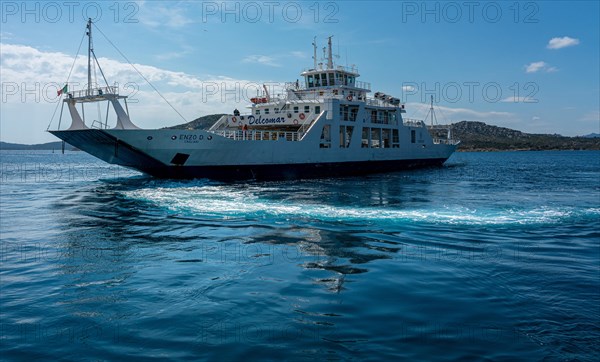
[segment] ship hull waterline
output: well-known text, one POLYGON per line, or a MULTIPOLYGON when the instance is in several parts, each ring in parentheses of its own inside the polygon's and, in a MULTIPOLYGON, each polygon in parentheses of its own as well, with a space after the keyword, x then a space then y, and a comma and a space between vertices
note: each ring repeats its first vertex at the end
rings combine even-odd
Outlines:
POLYGON ((249 180, 292 180, 316 178, 359 176, 371 174, 394 172, 422 168, 442 166, 453 152, 449 152, 447 156, 442 157, 352 161, 332 162, 302 162, 258 164, 200 165, 178 165, 161 162, 147 153, 108 133, 103 130, 89 129, 69 131, 49 131, 50 133, 69 144, 105 162, 122 166, 139 171, 150 176, 163 179, 199 179, 203 178, 224 181, 249 180))

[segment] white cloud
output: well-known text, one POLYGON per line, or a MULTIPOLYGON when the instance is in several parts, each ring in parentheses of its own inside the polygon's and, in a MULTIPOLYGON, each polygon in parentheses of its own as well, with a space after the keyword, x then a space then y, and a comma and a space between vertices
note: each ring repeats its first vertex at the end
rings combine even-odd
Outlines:
POLYGON ((542 119, 538 116, 533 116, 532 119, 532 121, 536 121, 542 119))
POLYGON ((184 14, 186 14, 186 9, 181 7, 157 5, 157 3, 143 1, 138 3, 139 5, 139 22, 147 26, 154 28, 166 26, 172 28, 180 28, 192 23, 194 22, 184 14))
MULTIPOLYGON (((515 114, 509 112, 487 111, 481 111, 465 108, 455 108, 440 106, 435 106, 434 109, 437 119, 440 124, 454 123, 455 122, 464 120, 490 122, 513 122, 518 119, 515 114)), ((412 114, 407 118, 412 118, 423 119, 429 111, 431 105, 423 103, 411 103, 406 104, 407 111, 412 114)))
POLYGON ((307 58, 307 54, 301 51, 293 51, 289 54, 293 57, 301 59, 307 58))
POLYGON ((255 63, 269 66, 278 67, 280 66, 280 64, 276 63, 274 58, 269 56, 263 55, 250 55, 245 57, 242 61, 242 62, 249 63, 255 63))
POLYGON ((513 96, 502 99, 501 102, 510 103, 536 103, 540 100, 530 97, 513 96))
POLYGON ((9 32, 0 32, 0 41, 4 41, 9 40, 13 38, 14 34, 13 34, 9 32))
POLYGON ((558 68, 551 66, 547 63, 543 61, 539 61, 537 62, 533 62, 525 66, 526 72, 529 73, 535 73, 539 71, 547 72, 549 73, 558 71, 558 68))
POLYGON ((567 36, 563 37, 558 37, 552 38, 549 42, 547 46, 548 49, 559 49, 563 48, 577 45, 580 43, 579 39, 573 38, 571 38, 567 36))
MULTIPOLYGON (((63 85, 74 61, 74 57, 60 52, 46 52, 29 46, 0 43, 2 50, 0 65, 2 72, 2 105, 0 109, 2 116, 1 128, 3 140, 26 143, 47 142, 53 139, 44 132, 58 103, 57 88, 63 85)), ((257 91, 262 92, 262 82, 239 79, 216 75, 208 75, 198 76, 185 73, 172 71, 145 64, 134 65, 188 121, 207 114, 222 113, 230 113, 234 108, 243 109, 249 102, 249 98, 256 96, 257 91)), ((143 79, 130 64, 107 58, 98 58, 109 83, 118 82, 120 94, 129 96, 128 102, 134 124, 144 128, 158 128, 183 123, 182 119, 169 106, 143 79)), ((69 80, 69 87, 71 91, 85 88, 87 81, 87 58, 78 57, 69 80)), ((270 85, 272 95, 280 93, 282 85, 271 82, 265 82, 270 85)), ((58 113, 51 127, 56 128, 58 121, 58 113)), ((66 120, 69 116, 63 115, 63 127, 66 120)), ((97 111, 94 106, 92 116, 96 116, 97 111)))

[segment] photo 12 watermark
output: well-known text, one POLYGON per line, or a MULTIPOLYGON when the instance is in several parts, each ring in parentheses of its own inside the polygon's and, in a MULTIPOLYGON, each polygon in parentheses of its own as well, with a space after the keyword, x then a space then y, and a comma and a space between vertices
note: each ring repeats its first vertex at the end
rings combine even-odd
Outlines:
POLYGON ((504 84, 494 81, 485 82, 475 81, 467 81, 459 82, 452 81, 444 83, 438 82, 433 83, 421 82, 403 82, 401 88, 401 99, 406 102, 414 102, 429 103, 432 97, 435 103, 443 103, 450 104, 460 102, 464 102, 473 103, 477 102, 494 103, 502 102, 513 103, 537 103, 540 101, 535 97, 539 92, 539 85, 534 82, 513 82, 509 84, 504 84))
POLYGON ((317 1, 312 2, 274 1, 227 1, 203 1, 201 5, 201 21, 204 23, 213 22, 230 23, 256 23, 260 22, 271 23, 278 21, 290 23, 308 22, 315 23, 339 23, 338 14, 340 10, 338 3, 330 1, 323 2, 317 1))
MULTIPOLYGON (((12 82, 8 81, 0 84, 1 103, 55 103, 62 99, 71 95, 76 92, 84 91, 88 89, 88 85, 83 83, 75 82, 60 83, 56 82, 12 82)), ((127 103, 138 103, 139 101, 136 96, 140 90, 140 85, 136 82, 127 82, 123 84, 115 83, 110 87, 118 92, 120 95, 127 96, 127 103)), ((95 84, 92 86, 92 90, 96 91, 103 88, 95 84)))
POLYGON ((407 1, 402 1, 401 6, 401 14, 400 18, 402 23, 441 23, 452 24, 461 22, 474 23, 498 23, 502 21, 506 21, 515 23, 534 24, 539 22, 538 16, 540 11, 539 6, 536 2, 530 1, 524 2, 518 1, 407 1))
POLYGON ((17 22, 28 23, 56 23, 60 22, 77 23, 91 19, 94 23, 102 20, 111 21, 117 23, 138 23, 139 6, 137 2, 131 1, 124 2, 118 1, 108 2, 54 1, 0 1, 1 23, 17 22))

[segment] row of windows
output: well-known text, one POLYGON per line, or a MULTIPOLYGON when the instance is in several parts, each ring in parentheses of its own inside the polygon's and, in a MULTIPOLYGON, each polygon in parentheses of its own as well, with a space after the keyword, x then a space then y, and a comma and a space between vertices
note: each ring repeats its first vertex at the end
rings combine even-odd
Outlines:
MULTIPOLYGON (((281 109, 277 107, 273 109, 273 114, 287 113, 285 112, 288 110, 279 110, 281 109)), ((311 111, 311 107, 309 106, 304 106, 304 108, 303 112, 307 114, 312 112, 311 111)), ((321 107, 319 106, 315 106, 314 109, 314 113, 318 115, 321 111, 321 107)), ((294 106, 293 109, 293 113, 300 113, 300 109, 298 106, 294 106)), ((264 108, 263 110, 263 114, 267 115, 271 113, 269 108, 264 108)), ((260 115, 261 113, 261 109, 256 109, 255 111, 255 115, 260 115)))
POLYGON ((354 85, 355 76, 349 76, 347 73, 331 72, 328 73, 323 73, 311 75, 307 75, 306 81, 309 88, 314 87, 326 86, 343 85, 354 85))
MULTIPOLYGON (((372 123, 397 125, 397 117, 395 111, 371 110, 370 113, 370 120, 372 123)), ((340 119, 344 121, 356 121, 359 109, 355 106, 341 105, 340 108, 340 119)))
POLYGON ((362 131, 362 135, 361 148, 399 148, 399 133, 398 129, 375 128, 363 127, 362 131))
MULTIPOLYGON (((378 128, 362 127, 361 146, 363 148, 399 148, 399 133, 398 129, 378 128)), ((353 136, 354 126, 339 126, 339 148, 349 148, 353 136)), ((324 125, 321 136, 320 143, 320 148, 331 148, 331 125, 324 125)))

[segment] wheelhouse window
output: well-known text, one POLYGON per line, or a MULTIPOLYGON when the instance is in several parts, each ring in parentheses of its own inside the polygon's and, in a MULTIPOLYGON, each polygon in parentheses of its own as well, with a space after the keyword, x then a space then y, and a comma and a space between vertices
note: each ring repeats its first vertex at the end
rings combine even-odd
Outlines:
POLYGON ((269 108, 265 108, 264 110, 264 114, 269 114, 269 108))
POLYGON ((299 108, 300 107, 296 106, 294 107, 293 108, 293 112, 295 113, 299 113, 299 108))
POLYGON ((310 106, 304 106, 304 113, 310 113, 310 106))

